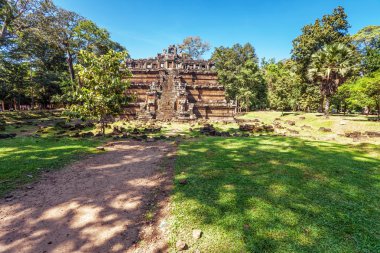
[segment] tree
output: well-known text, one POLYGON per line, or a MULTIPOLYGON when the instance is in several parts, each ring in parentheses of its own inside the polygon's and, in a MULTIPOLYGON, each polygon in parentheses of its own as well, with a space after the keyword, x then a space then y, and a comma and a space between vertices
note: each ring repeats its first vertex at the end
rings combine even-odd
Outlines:
POLYGON ((43 40, 49 45, 61 49, 66 55, 66 60, 71 80, 75 81, 75 72, 73 66, 76 54, 79 50, 79 45, 78 40, 75 39, 75 29, 84 18, 73 12, 57 7, 49 0, 38 10, 34 14, 28 21, 30 29, 26 31, 43 40))
POLYGON ((206 52, 210 50, 210 46, 208 42, 204 42, 199 36, 189 36, 184 39, 182 43, 178 45, 180 52, 194 59, 198 59, 206 52))
POLYGON ((254 48, 248 43, 243 46, 236 44, 229 48, 222 47, 216 48, 212 56, 212 59, 215 63, 219 81, 224 87, 226 91, 227 97, 230 100, 236 100, 243 107, 247 110, 252 107, 259 108, 265 107, 266 101, 266 85, 259 68, 258 61, 254 48))
POLYGON ((362 44, 367 45, 371 44, 374 40, 376 41, 380 39, 380 26, 375 26, 371 25, 373 26, 367 26, 358 31, 353 37, 353 40, 358 44, 362 44))
POLYGON ((77 25, 74 29, 74 36, 77 41, 78 46, 81 50, 85 50, 93 52, 98 55, 106 54, 110 49, 120 52, 126 49, 118 43, 111 40, 109 32, 106 29, 100 28, 93 22, 89 20, 80 20, 77 25))
POLYGON ((294 70, 294 61, 289 60, 276 63, 273 61, 269 63, 264 65, 263 69, 264 75, 268 88, 268 96, 269 106, 273 109, 281 110, 282 111, 290 109, 294 110, 298 110, 300 107, 300 101, 301 97, 300 90, 300 86, 301 80, 297 73, 294 70))
POLYGON ((318 19, 312 24, 307 25, 302 28, 302 34, 293 40, 292 59, 298 64, 298 72, 304 80, 302 81, 307 81, 308 68, 312 60, 312 55, 321 49, 327 44, 338 43, 342 43, 346 45, 350 45, 351 39, 348 35, 348 30, 350 26, 347 20, 347 16, 343 7, 339 6, 334 9, 332 14, 324 15, 322 19, 318 19))
POLYGON ((9 36, 9 32, 10 30, 14 33, 24 28, 23 22, 19 22, 31 13, 40 8, 41 4, 44 0, 0 0, 0 45, 4 44, 7 36, 9 36))
POLYGON ((60 50, 65 53, 68 68, 71 80, 74 81, 76 76, 75 71, 73 66, 76 60, 77 55, 80 50, 87 50, 93 52, 98 55, 105 54, 111 49, 118 51, 126 50, 121 45, 111 40, 109 32, 107 30, 100 28, 93 22, 82 17, 76 13, 55 6, 51 0, 47 0, 45 4, 28 20, 31 28, 27 32, 39 38, 52 47, 58 48, 60 50))
POLYGON ((70 99, 71 104, 69 108, 71 116, 79 117, 85 119, 91 119, 100 121, 103 135, 105 132, 105 125, 107 118, 118 114, 122 112, 124 107, 128 101, 126 94, 126 90, 129 85, 126 79, 130 74, 127 69, 121 69, 121 64, 127 56, 127 52, 116 52, 111 50, 106 54, 97 56, 95 53, 82 50, 79 54, 78 61, 75 67, 82 85, 74 88, 74 90, 68 94, 70 99))
POLYGON ((368 74, 377 70, 380 69, 380 26, 367 26, 362 29, 352 37, 356 45, 358 50, 362 56, 362 70, 364 74, 368 74))
POLYGON ((343 44, 339 43, 335 43, 333 44, 324 46, 321 50, 316 53, 312 55, 311 63, 308 70, 308 74, 309 80, 320 86, 321 93, 325 98, 325 115, 328 116, 329 112, 330 104, 330 100, 337 90, 339 86, 345 82, 347 78, 351 76, 356 68, 355 64, 356 64, 353 50, 343 44))
POLYGON ((377 71, 362 77, 350 82, 346 83, 339 88, 339 92, 348 92, 349 94, 348 99, 347 97, 347 102, 353 107, 367 108, 368 114, 371 110, 371 108, 376 108, 377 114, 380 120, 380 70, 377 71))

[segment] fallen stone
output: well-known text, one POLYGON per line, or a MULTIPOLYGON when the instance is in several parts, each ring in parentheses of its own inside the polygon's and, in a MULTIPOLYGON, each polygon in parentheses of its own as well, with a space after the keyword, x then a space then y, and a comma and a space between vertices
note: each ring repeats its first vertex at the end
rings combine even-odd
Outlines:
POLYGON ((295 125, 295 121, 289 120, 288 121, 287 119, 286 124, 293 126, 295 125))
POLYGON ((380 137, 380 132, 366 131, 365 134, 369 137, 380 137))
POLYGON ((91 127, 89 128, 95 127, 95 124, 91 122, 87 122, 85 125, 85 127, 91 127))
POLYGON ((324 132, 331 132, 333 131, 329 128, 321 127, 320 126, 319 131, 324 132))
POLYGON ((251 124, 242 124, 244 125, 240 125, 239 128, 240 131, 251 131, 255 130, 256 126, 251 124))
POLYGON ((200 229, 196 229, 192 231, 192 235, 194 239, 200 239, 202 235, 202 231, 200 229))
POLYGON ((229 137, 232 135, 228 132, 221 132, 221 136, 225 137, 229 137))
POLYGON ((67 122, 61 121, 57 122, 55 124, 56 129, 57 128, 67 129, 71 128, 71 125, 66 123, 67 122))
POLYGON ((0 134, 0 139, 5 139, 17 137, 15 136, 18 134, 12 133, 8 134, 0 134))
POLYGON ((290 129, 286 129, 290 132, 289 133, 294 134, 298 134, 300 133, 296 130, 290 129))
POLYGON ((91 132, 86 132, 88 133, 83 133, 79 135, 83 138, 87 138, 92 137, 95 135, 91 132))
POLYGON ((100 146, 96 148, 97 150, 101 151, 105 151, 105 148, 102 146, 100 146))
POLYGON ((188 248, 187 244, 183 241, 180 240, 176 242, 176 248, 178 251, 182 251, 187 249, 188 248))
POLYGON ((75 133, 69 137, 77 138, 81 136, 80 135, 77 131, 77 133, 75 133))
POLYGON ((300 120, 304 120, 307 119, 303 116, 299 117, 300 120))
POLYGON ((359 138, 361 136, 361 132, 355 131, 353 132, 347 132, 343 135, 345 135, 345 137, 354 138, 359 138))
POLYGON ((215 136, 217 133, 216 129, 214 128, 212 124, 206 124, 200 129, 200 133, 206 135, 215 136))
POLYGON ((156 140, 154 138, 150 137, 145 140, 148 142, 154 142, 156 140))

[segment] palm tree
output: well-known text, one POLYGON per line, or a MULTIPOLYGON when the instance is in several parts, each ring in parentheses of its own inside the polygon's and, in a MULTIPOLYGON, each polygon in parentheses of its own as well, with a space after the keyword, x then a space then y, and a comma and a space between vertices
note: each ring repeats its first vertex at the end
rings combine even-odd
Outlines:
POLYGON ((308 78, 312 81, 319 85, 321 93, 325 98, 325 114, 327 118, 329 112, 331 96, 334 95, 340 85, 344 83, 347 79, 353 73, 356 68, 355 63, 354 51, 346 45, 339 43, 333 43, 335 44, 326 45, 320 50, 312 55, 312 60, 308 70, 308 78))

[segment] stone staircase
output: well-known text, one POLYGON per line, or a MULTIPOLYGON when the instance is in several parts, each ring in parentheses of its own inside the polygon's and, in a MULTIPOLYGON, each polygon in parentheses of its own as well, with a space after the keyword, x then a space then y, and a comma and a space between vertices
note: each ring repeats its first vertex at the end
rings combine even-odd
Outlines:
POLYGON ((174 118, 175 116, 175 104, 177 97, 176 91, 175 88, 174 78, 176 74, 174 70, 170 70, 167 80, 165 80, 162 86, 162 93, 161 97, 158 101, 158 113, 156 117, 156 119, 161 120, 170 120, 174 118))

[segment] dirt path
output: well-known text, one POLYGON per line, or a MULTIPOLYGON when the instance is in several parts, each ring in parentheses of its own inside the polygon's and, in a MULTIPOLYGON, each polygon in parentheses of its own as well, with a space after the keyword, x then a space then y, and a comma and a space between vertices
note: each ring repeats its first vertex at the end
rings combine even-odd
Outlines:
POLYGON ((62 170, 44 174, 41 180, 33 185, 13 193, 14 197, 11 201, 0 200, 0 252, 15 253, 25 252, 29 253, 74 252, 167 252, 166 217, 168 210, 168 198, 171 187, 172 165, 174 149, 172 145, 164 142, 145 143, 129 141, 116 143, 108 147, 107 152, 89 157, 73 164, 62 170))

